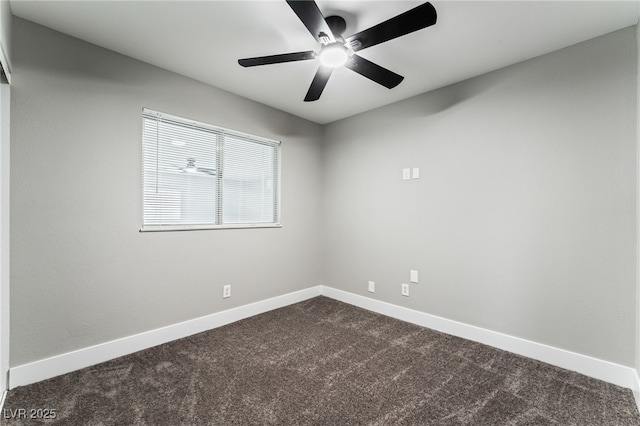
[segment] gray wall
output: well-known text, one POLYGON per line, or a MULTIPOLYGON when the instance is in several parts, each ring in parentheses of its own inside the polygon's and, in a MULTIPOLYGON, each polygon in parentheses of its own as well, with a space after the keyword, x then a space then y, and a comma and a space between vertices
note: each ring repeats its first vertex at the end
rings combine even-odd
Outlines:
POLYGON ((1 64, 10 71, 11 67, 12 43, 12 25, 13 17, 11 11, 9 0, 0 0, 0 51, 1 49, 6 63, 1 64))
POLYGON ((324 171, 324 283, 336 288, 522 338, 625 365, 635 366, 636 164, 636 28, 629 28, 455 85, 328 125, 325 130, 324 171), (409 299, 400 295, 400 282, 408 282, 410 268, 420 271, 420 283, 411 285, 409 299), (406 167, 420 167, 421 179, 402 181, 401 170, 406 167), (376 294, 367 293, 367 280, 376 281, 376 294))
MULTIPOLYGON (((640 247, 640 215, 638 209, 640 206, 640 173, 637 172, 640 170, 640 119, 636 119, 637 134, 636 139, 636 197, 636 217, 637 223, 636 228, 636 247, 640 247)), ((640 253, 636 253, 636 334, 636 362, 635 367, 637 371, 640 371, 640 260, 638 257, 640 253)), ((636 92, 637 113, 640 113, 640 22, 636 26, 637 71, 636 92)), ((636 399, 640 407, 640 389, 637 389, 636 399)))
POLYGON ((6 389, 8 384, 8 377, 10 353, 10 87, 4 80, 0 85, 0 392, 6 389))
POLYGON ((9 364, 10 330, 10 225, 10 96, 10 89, 5 77, 10 74, 11 32, 12 16, 8 0, 0 0, 0 49, 4 54, 5 62, 0 64, 4 74, 1 78, 0 87, 0 392, 7 388, 9 364))
POLYGON ((319 284, 326 285, 633 367, 635 362, 636 298, 636 92, 636 36, 633 27, 443 89, 322 127, 16 18, 14 31, 11 139, 11 366, 15 366, 319 284), (283 143, 282 229, 226 230, 141 234, 141 107, 149 108, 279 140, 283 143), (412 284, 410 298, 400 296, 400 282, 408 281, 410 268, 420 271, 420 284, 412 284), (421 179, 402 181, 401 168, 421 167, 421 179), (232 299, 221 300, 221 285, 232 284, 232 299), (377 282, 377 293, 366 293, 367 279, 377 282))
POLYGON ((320 241, 321 199, 321 127, 262 105, 16 18, 14 22, 11 151, 11 366, 21 364, 321 284, 320 241), (151 233, 141 233, 141 114, 144 107, 282 141, 282 228, 151 233), (221 300, 222 284, 232 284, 232 298, 221 300))

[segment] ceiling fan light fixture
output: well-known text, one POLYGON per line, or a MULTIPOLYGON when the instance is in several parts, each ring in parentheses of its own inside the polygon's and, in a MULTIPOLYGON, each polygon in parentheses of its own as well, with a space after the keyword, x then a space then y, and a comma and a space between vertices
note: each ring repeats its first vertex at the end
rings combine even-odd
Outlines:
POLYGON ((426 2, 387 20, 345 38, 342 34, 346 29, 346 19, 336 15, 324 16, 315 0, 285 0, 316 41, 321 44, 320 51, 305 51, 239 59, 238 65, 248 67, 289 62, 319 59, 320 64, 304 99, 305 102, 315 101, 319 99, 335 67, 345 67, 389 89, 396 87, 405 78, 390 70, 359 56, 357 52, 434 25, 437 20, 437 12, 431 3, 426 2))
POLYGON ((346 47, 339 43, 334 43, 322 47, 319 55, 320 63, 324 66, 332 68, 336 68, 345 65, 349 59, 349 55, 346 47))

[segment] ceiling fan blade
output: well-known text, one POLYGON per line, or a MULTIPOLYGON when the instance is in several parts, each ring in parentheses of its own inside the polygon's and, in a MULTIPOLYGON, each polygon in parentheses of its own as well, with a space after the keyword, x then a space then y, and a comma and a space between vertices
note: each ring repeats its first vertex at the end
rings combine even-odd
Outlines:
POLYGON ((335 38, 323 15, 314 1, 304 0, 287 0, 288 5, 289 5, 316 40, 322 44, 326 44, 330 42, 335 42, 335 38))
POLYGON ((315 58, 315 51, 306 51, 304 52, 298 52, 274 55, 242 59, 238 60, 239 64, 244 67, 250 67, 263 65, 280 63, 306 60, 310 60, 315 58))
POLYGON ((346 41, 355 52, 375 45, 410 33, 427 27, 435 24, 437 19, 437 14, 435 8, 428 2, 363 31, 348 37, 346 41))
POLYGON ((397 74, 366 59, 354 54, 344 66, 377 83, 390 89, 398 85, 405 78, 402 76, 397 74))
POLYGON ((318 100, 326 85, 332 73, 333 68, 323 66, 319 66, 318 70, 304 99, 305 102, 313 101, 318 100))

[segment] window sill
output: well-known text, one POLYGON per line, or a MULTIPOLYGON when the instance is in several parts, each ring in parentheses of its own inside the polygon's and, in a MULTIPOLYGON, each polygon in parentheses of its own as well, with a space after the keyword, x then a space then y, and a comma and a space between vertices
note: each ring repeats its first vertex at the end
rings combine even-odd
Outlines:
POLYGON ((260 223, 256 224, 236 224, 214 225, 152 225, 144 226, 138 231, 143 232, 157 232, 180 231, 210 230, 231 229, 240 229, 263 228, 282 228, 282 225, 278 223, 260 223))

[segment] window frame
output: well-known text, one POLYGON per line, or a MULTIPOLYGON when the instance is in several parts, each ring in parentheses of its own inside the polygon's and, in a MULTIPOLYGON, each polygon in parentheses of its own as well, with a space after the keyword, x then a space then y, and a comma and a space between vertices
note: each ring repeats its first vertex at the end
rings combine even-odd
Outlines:
MULTIPOLYGON (((282 228, 281 219, 281 166, 282 162, 281 141, 258 136, 174 115, 157 111, 144 107, 142 111, 141 154, 141 186, 142 192, 141 201, 141 221, 142 225, 139 232, 191 231, 225 229, 278 228, 282 228), (274 147, 277 158, 275 162, 274 179, 276 181, 274 201, 274 222, 202 224, 164 224, 144 224, 145 191, 144 184, 145 180, 144 173, 145 162, 144 145, 144 121, 149 115, 195 127, 213 131, 219 133, 224 138, 225 134, 251 140, 274 147)), ((216 179, 218 190, 222 191, 224 171, 224 164, 222 164, 222 176, 216 179)), ((224 204, 217 211, 216 217, 223 218, 224 204)), ((221 192, 213 195, 220 201, 224 198, 221 192)), ((222 151, 218 153, 222 157, 224 153, 224 142, 222 142, 222 151)))

